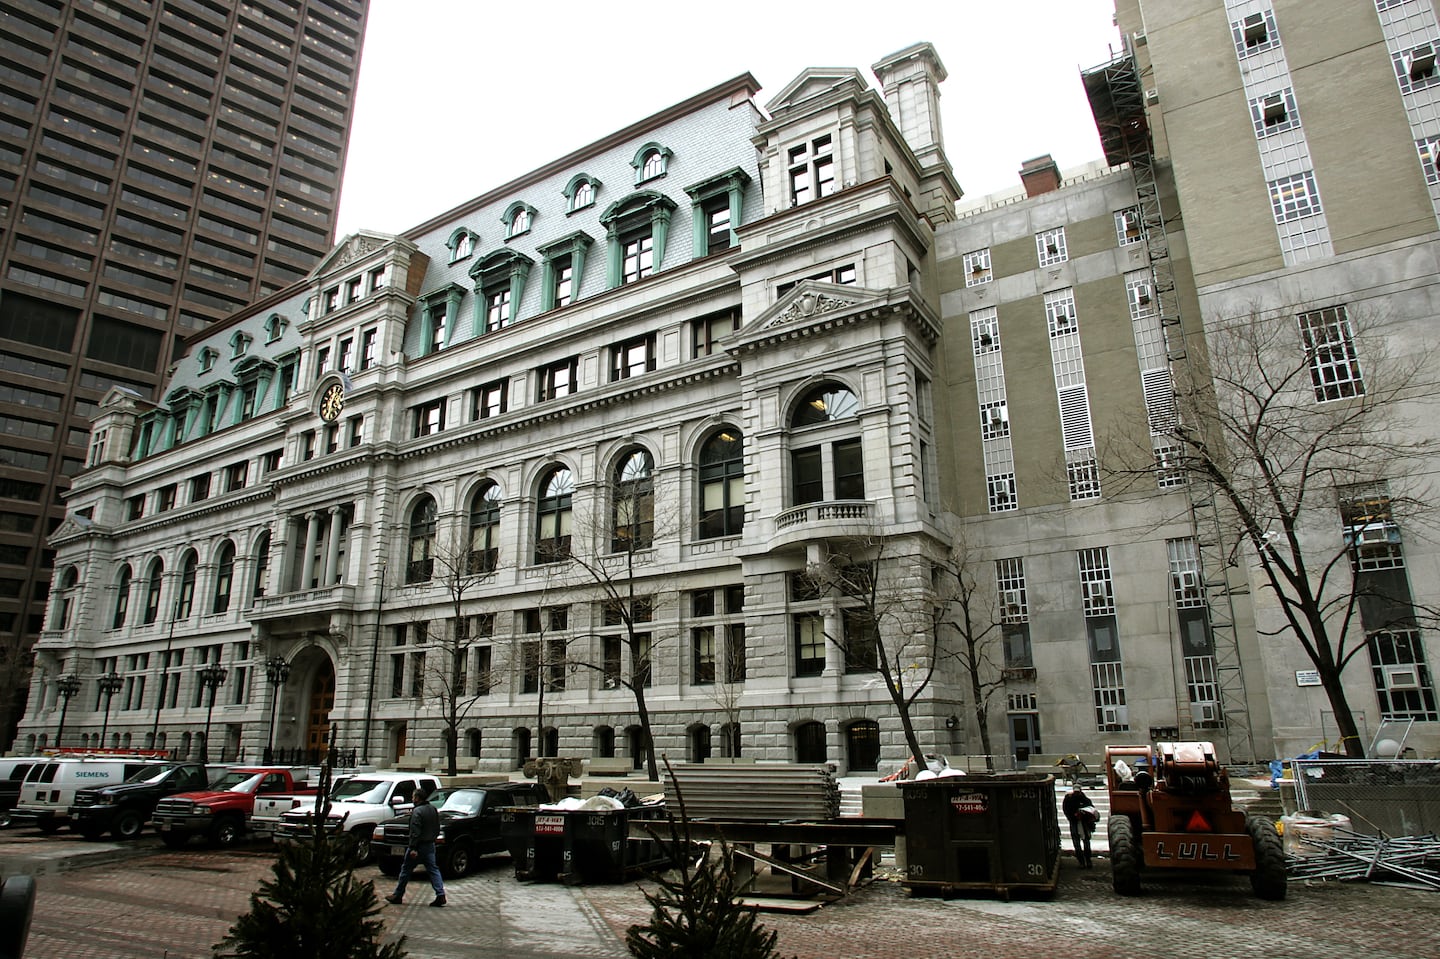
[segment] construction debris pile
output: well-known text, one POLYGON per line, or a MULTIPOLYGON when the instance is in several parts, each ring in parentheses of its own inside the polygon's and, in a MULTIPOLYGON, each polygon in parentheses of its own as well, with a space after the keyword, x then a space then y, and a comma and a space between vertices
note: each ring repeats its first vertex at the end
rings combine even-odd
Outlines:
POLYGON ((1298 838, 1303 854, 1287 857, 1287 870, 1291 878, 1384 881, 1440 890, 1440 839, 1433 835, 1389 838, 1371 836, 1334 826, 1326 836, 1306 835, 1298 838))
POLYGON ((677 786, 687 816, 697 819, 825 821, 839 817, 841 800, 839 784, 827 766, 750 764, 732 764, 675 764, 667 768, 665 775, 665 796, 671 810, 678 811, 677 786))

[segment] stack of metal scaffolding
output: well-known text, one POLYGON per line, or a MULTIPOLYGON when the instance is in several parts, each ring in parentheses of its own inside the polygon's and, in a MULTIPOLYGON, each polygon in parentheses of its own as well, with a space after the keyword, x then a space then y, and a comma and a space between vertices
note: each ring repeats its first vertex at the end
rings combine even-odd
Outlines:
POLYGON ((1375 837, 1335 826, 1328 838, 1303 836, 1299 840, 1311 855, 1288 857, 1287 864, 1289 876, 1299 879, 1330 879, 1399 882, 1440 890, 1440 839, 1433 835, 1391 838, 1375 837))

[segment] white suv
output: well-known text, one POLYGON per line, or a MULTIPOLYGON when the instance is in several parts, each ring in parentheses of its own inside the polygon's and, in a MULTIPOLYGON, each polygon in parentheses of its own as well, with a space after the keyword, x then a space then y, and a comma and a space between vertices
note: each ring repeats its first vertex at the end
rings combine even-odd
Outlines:
MULTIPOLYGON (((371 842, 375 826, 398 815, 409 813, 413 807, 413 794, 418 786, 430 793, 441 787, 434 775, 396 772, 376 772, 355 775, 334 790, 325 829, 332 835, 348 835, 354 843, 357 864, 369 863, 372 855, 371 842)), ((299 805, 282 815, 274 834, 275 843, 286 844, 303 841, 310 832, 315 811, 314 797, 301 800, 299 805)))

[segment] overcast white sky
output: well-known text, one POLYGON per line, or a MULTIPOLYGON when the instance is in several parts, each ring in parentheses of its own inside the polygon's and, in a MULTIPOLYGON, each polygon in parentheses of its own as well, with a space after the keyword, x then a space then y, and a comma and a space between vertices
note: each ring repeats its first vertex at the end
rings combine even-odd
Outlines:
POLYGON ((619 129, 748 70, 764 87, 756 99, 762 107, 807 66, 855 66, 873 81, 870 64, 921 39, 933 42, 950 75, 940 89, 946 150, 965 194, 972 198, 1016 186, 1022 161, 1049 152, 1063 170, 1100 157, 1099 145, 1078 72, 1108 60, 1119 43, 1111 0, 833 0, 823 3, 681 2, 602 5, 571 0, 508 4, 490 0, 371 0, 337 236, 362 228, 398 233, 619 129))

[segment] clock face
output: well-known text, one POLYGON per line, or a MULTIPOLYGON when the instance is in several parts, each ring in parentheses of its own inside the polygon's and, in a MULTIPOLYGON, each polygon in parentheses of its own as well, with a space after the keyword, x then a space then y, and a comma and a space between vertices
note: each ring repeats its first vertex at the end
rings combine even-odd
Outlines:
POLYGON ((337 419, 344 405, 344 391, 341 384, 335 383, 328 387, 322 395, 319 406, 319 415, 325 422, 332 422, 337 419))

